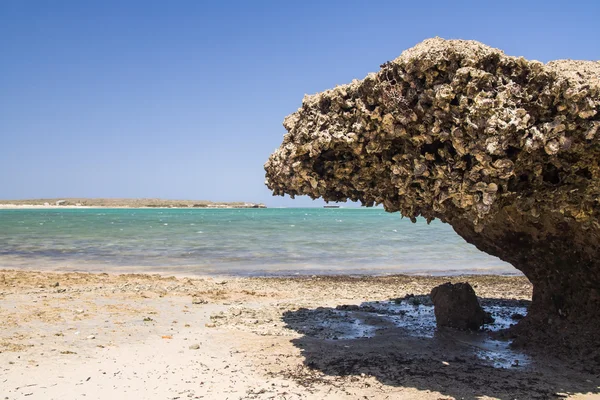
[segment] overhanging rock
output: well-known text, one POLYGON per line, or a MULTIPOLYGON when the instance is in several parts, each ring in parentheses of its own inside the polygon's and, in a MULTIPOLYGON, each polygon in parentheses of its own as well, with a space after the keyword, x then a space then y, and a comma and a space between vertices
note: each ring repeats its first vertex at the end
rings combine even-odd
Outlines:
POLYGON ((527 318, 521 322, 522 334, 542 329, 565 343, 600 342, 598 331, 600 323, 600 225, 598 221, 600 194, 600 62, 561 60, 546 64, 510 56, 477 42, 435 38, 422 42, 364 79, 304 98, 301 109, 285 118, 284 126, 288 132, 280 148, 273 153, 265 165, 268 186, 275 195, 306 195, 331 201, 357 200, 368 206, 382 203, 387 211, 398 212, 414 221, 419 215, 429 220, 437 218, 451 225, 459 235, 483 251, 501 258, 525 273, 534 285, 533 302, 527 318))

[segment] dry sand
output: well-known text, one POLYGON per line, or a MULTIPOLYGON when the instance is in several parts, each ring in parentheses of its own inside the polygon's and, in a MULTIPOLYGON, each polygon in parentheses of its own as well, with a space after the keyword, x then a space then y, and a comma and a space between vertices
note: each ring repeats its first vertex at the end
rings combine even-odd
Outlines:
POLYGON ((156 275, 123 275, 33 272, 0 269, 0 399, 325 399, 441 399, 462 398, 541 399, 562 397, 599 398, 600 372, 594 367, 556 359, 552 355, 529 353, 508 348, 506 343, 490 339, 488 332, 469 334, 435 331, 431 325, 431 311, 424 297, 393 301, 408 294, 425 295, 436 285, 449 281, 469 281, 486 304, 508 314, 523 307, 531 297, 531 287, 524 277, 481 276, 454 278, 401 276, 385 277, 239 278, 169 278, 156 275))

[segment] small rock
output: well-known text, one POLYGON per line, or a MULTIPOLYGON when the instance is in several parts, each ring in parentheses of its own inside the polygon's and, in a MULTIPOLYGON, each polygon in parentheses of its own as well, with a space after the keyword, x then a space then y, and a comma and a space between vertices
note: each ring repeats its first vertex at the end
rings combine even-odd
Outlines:
POLYGON ((337 307, 336 305, 336 310, 347 311, 359 311, 360 307, 357 305, 338 305, 337 307))
POLYGON ((478 330, 483 324, 493 322, 490 315, 484 311, 480 305, 473 289, 468 282, 454 284, 448 283, 435 287, 431 292, 430 296, 434 304, 434 310, 436 321, 438 327, 448 327, 463 330, 478 330))
POLYGON ((95 335, 90 335, 86 337, 88 338, 86 339, 91 340, 96 338, 95 335))
POLYGON ((196 350, 200 349, 200 345, 198 344, 192 344, 194 345, 190 345, 189 348, 191 350, 196 350))
POLYGON ((58 287, 60 285, 59 282, 57 282, 53 284, 52 287, 58 287))
POLYGON ((195 297, 192 300, 192 304, 206 304, 209 302, 201 298, 195 297))

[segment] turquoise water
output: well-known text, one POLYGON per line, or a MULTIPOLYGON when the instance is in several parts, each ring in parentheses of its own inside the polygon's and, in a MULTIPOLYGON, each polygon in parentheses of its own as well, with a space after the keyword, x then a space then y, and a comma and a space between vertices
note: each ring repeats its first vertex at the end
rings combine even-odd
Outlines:
POLYGON ((423 219, 414 224, 396 214, 389 214, 380 209, 323 209, 317 208, 291 209, 36 209, 0 210, 0 267, 17 268, 133 272, 150 271, 189 274, 284 275, 295 274, 367 274, 412 273, 438 274, 449 273, 517 273, 516 269, 496 258, 481 252, 456 235, 450 226, 437 221, 427 225, 423 219))

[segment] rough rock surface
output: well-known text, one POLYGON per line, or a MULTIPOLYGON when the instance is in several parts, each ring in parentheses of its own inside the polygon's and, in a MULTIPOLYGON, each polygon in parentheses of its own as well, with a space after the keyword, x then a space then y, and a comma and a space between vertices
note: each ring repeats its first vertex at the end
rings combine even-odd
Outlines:
POLYGON ((543 330, 564 345, 580 349, 589 347, 590 342, 600 349, 600 286, 600 166, 600 62, 563 60, 546 64, 511 56, 477 42, 436 38, 424 41, 364 79, 304 98, 301 109, 285 118, 284 125, 288 132, 280 148, 273 153, 265 165, 268 186, 275 195, 306 195, 331 201, 359 200, 365 205, 383 204, 387 211, 398 212, 414 221, 419 215, 429 220, 437 218, 452 225, 457 233, 483 251, 501 258, 525 273, 534 285, 533 304, 517 330, 534 338, 543 330))
POLYGON ((433 302, 437 327, 448 327, 461 330, 477 330, 486 323, 492 322, 490 317, 481 307, 474 291, 470 284, 466 282, 453 284, 449 282, 432 289, 430 296, 433 302))

